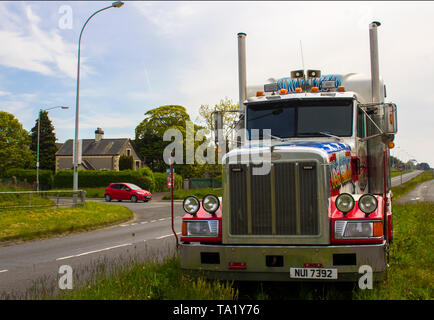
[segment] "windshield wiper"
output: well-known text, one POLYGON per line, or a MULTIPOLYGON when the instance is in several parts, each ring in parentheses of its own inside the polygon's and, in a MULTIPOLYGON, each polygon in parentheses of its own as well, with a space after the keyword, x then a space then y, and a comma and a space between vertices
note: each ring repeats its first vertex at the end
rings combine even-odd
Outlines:
POLYGON ((334 138, 339 141, 343 141, 341 137, 331 134, 327 132, 307 132, 309 133, 304 133, 300 135, 315 135, 322 134, 322 135, 334 138))

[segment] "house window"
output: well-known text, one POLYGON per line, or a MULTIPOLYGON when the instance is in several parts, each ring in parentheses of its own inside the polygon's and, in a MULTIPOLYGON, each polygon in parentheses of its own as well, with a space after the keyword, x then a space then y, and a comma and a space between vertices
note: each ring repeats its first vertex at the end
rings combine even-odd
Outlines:
POLYGON ((131 149, 126 149, 126 155, 129 156, 131 155, 131 149))
POLYGON ((136 170, 140 168, 140 161, 136 160, 135 162, 136 170))

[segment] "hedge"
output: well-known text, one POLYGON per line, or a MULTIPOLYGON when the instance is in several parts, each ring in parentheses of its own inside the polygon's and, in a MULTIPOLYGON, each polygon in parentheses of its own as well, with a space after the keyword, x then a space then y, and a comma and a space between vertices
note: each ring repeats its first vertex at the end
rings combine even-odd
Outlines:
MULTIPOLYGON (((155 185, 155 192, 166 192, 170 190, 167 186, 167 173, 158 172, 154 172, 153 175, 154 175, 155 185)), ((182 190, 183 188, 183 180, 182 176, 178 175, 175 172, 175 186, 174 190, 182 190)))
MULTIPOLYGON (((26 180, 30 184, 34 184, 36 181, 36 175, 37 169, 19 169, 15 168, 13 169, 8 169, 3 176, 5 178, 11 178, 15 176, 18 181, 22 181, 26 180)), ((50 189, 53 184, 53 172, 50 170, 39 169, 39 184, 41 189, 50 189)))
MULTIPOLYGON (((135 184, 147 190, 152 191, 154 188, 154 181, 153 176, 141 175, 139 171, 129 170, 118 171, 112 170, 105 171, 95 170, 83 170, 78 172, 78 188, 90 188, 107 187, 110 183, 119 182, 126 182, 135 184)), ((54 177, 54 188, 72 188, 73 184, 73 170, 59 170, 54 177)))

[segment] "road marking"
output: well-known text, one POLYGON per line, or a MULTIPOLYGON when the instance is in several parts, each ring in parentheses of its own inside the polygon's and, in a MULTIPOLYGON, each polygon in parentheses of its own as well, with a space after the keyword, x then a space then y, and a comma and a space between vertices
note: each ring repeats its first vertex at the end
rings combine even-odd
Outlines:
POLYGON ((166 218, 162 218, 157 220, 162 221, 166 220, 166 218))
POLYGON ((131 243, 126 243, 128 244, 124 244, 110 247, 102 249, 91 251, 75 255, 68 256, 55 259, 57 260, 55 261, 63 260, 71 258, 78 257, 86 255, 100 252, 109 250, 126 246, 129 246, 133 244, 131 243))
POLYGON ((141 224, 145 224, 149 222, 148 221, 145 221, 141 222, 141 224))
POLYGON ((132 223, 129 225, 133 226, 138 224, 137 223, 132 223))
POLYGON ((9 271, 5 269, 4 270, 0 270, 0 273, 3 273, 9 271))
POLYGON ((151 220, 150 222, 152 223, 158 221, 156 220, 151 220))
MULTIPOLYGON (((160 237, 154 238, 157 239, 162 239, 168 237, 173 236, 173 232, 172 234, 166 235, 160 237)), ((180 235, 182 233, 177 233, 177 235, 180 235)))

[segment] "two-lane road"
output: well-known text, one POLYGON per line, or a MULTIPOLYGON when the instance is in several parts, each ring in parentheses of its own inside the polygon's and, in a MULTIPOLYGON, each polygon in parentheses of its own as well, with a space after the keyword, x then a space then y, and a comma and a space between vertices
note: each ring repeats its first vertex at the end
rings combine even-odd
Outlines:
MULTIPOLYGON (((170 202, 164 201, 153 201, 146 203, 114 202, 110 204, 121 204, 131 209, 135 215, 134 221, 90 232, 81 233, 0 247, 0 293, 23 293, 33 285, 34 281, 43 277, 49 286, 57 286, 60 265, 70 265, 74 270, 83 270, 96 261, 103 259, 113 261, 121 257, 128 259, 134 256, 140 258, 155 256, 162 257, 175 251, 175 238, 171 229, 171 215, 170 202)), ((175 230, 179 233, 181 229, 181 218, 184 214, 181 203, 175 201, 175 230)), ((79 271, 79 278, 85 277, 85 271, 79 271)))

